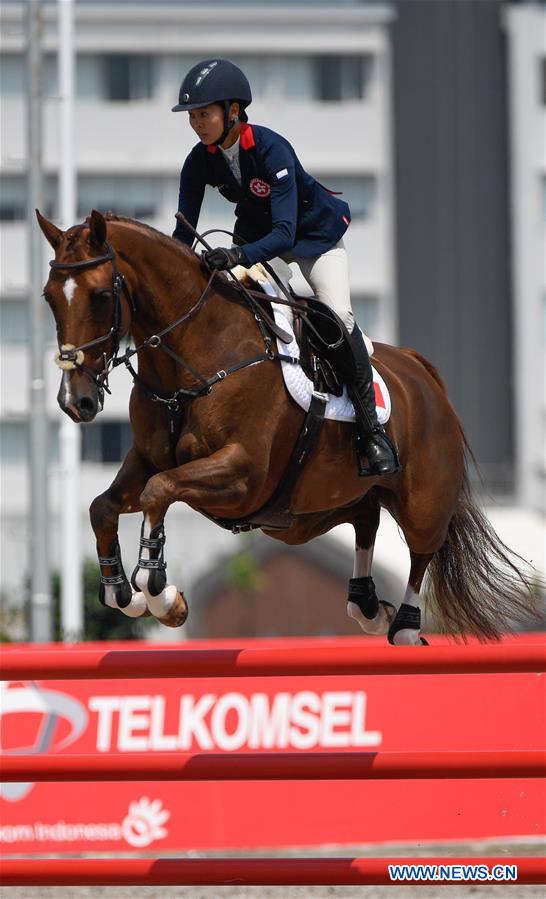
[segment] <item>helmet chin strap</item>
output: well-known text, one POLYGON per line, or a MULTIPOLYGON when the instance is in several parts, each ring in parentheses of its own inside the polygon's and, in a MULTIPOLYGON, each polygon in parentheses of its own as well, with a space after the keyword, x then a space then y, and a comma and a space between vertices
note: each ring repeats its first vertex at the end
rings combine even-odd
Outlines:
POLYGON ((219 147, 226 139, 231 130, 239 121, 239 116, 235 116, 230 122, 229 115, 230 102, 226 100, 223 101, 224 115, 224 128, 222 133, 218 139, 212 144, 219 147))

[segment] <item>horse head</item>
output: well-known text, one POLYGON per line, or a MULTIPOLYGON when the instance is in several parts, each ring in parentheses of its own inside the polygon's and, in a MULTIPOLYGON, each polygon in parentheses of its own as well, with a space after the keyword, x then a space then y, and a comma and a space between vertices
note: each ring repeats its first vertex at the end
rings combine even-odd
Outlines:
POLYGON ((131 301, 123 276, 118 270, 115 253, 107 238, 107 224, 103 215, 94 209, 84 224, 75 226, 64 232, 36 211, 39 226, 55 253, 55 259, 50 262, 51 273, 44 289, 44 297, 52 311, 56 322, 59 351, 55 354, 55 361, 63 373, 57 400, 62 410, 77 422, 91 422, 102 407, 104 390, 108 390, 108 374, 122 338, 129 329, 131 321, 131 301))

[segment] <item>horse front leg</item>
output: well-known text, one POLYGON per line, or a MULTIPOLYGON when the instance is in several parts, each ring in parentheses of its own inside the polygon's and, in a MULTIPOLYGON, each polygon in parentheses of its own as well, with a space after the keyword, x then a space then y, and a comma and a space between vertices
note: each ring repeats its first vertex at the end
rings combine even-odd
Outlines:
POLYGON ((379 504, 370 502, 365 515, 360 516, 354 525, 356 538, 353 576, 350 580, 347 607, 347 615, 356 620, 365 633, 375 635, 386 634, 396 612, 394 605, 377 597, 374 582, 371 574, 375 541, 379 524, 380 512, 379 504))
POLYGON ((119 610, 129 617, 140 617, 148 613, 145 594, 138 592, 134 592, 124 572, 118 537, 119 514, 140 511, 140 495, 153 470, 133 446, 123 461, 122 466, 112 484, 105 492, 94 499, 90 507, 90 519, 96 538, 97 551, 101 574, 99 598, 103 605, 119 610))
POLYGON ((164 519, 169 506, 176 501, 183 501, 199 511, 220 516, 233 514, 233 508, 246 497, 248 488, 248 457, 240 445, 230 445, 205 458, 198 459, 173 469, 156 474, 148 482, 140 497, 140 504, 144 515, 139 561, 131 578, 134 588, 145 594, 148 609, 164 625, 174 627, 183 625, 188 613, 188 607, 183 594, 175 585, 168 584, 163 554, 165 538, 164 531, 164 519))

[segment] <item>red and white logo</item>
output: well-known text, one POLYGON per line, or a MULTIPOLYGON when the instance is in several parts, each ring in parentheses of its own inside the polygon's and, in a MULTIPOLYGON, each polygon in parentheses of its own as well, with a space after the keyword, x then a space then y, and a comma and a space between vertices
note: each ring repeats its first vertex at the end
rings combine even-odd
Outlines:
POLYGON ((270 185, 266 182, 258 178, 253 178, 250 182, 250 189, 253 194, 261 198, 264 198, 270 195, 271 191, 270 185))

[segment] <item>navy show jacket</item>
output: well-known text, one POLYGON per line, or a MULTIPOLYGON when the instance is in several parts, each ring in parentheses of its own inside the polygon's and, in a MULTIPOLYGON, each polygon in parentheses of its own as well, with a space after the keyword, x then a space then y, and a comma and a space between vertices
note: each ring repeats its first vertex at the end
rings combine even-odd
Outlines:
MULTIPOLYGON (((222 153, 213 145, 196 144, 187 158, 180 175, 179 210, 196 228, 206 185, 215 186, 227 200, 236 204, 235 234, 243 240, 245 252, 250 264, 269 260, 290 251, 296 256, 307 258, 318 256, 335 246, 347 229, 351 218, 348 204, 332 194, 304 170, 290 143, 281 136, 266 127, 242 123, 240 131, 240 148, 239 155, 242 183, 239 185, 222 153)), ((190 245, 193 240, 179 221, 172 236, 190 245)))

